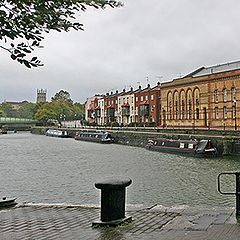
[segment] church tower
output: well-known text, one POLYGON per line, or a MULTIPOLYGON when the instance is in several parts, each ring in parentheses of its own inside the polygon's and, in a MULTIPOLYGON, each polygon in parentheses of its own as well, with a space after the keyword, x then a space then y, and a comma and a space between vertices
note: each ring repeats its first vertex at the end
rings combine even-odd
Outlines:
POLYGON ((36 102, 37 104, 40 103, 45 103, 46 102, 46 98, 47 90, 43 89, 37 89, 37 98, 36 102))

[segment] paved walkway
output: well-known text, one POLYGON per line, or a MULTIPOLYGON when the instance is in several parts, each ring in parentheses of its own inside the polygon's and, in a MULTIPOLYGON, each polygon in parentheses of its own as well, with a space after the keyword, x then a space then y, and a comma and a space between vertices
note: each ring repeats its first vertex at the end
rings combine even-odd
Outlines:
POLYGON ((76 239, 122 240, 142 239, 187 240, 216 240, 236 240, 240 239, 240 225, 236 222, 234 209, 230 208, 198 208, 184 207, 166 208, 158 205, 150 209, 136 209, 127 211, 125 215, 133 217, 133 222, 116 227, 100 227, 94 228, 91 226, 92 222, 99 219, 100 209, 91 207, 75 206, 49 205, 35 205, 27 204, 0 211, 0 239, 14 240, 15 239, 43 240, 76 239))

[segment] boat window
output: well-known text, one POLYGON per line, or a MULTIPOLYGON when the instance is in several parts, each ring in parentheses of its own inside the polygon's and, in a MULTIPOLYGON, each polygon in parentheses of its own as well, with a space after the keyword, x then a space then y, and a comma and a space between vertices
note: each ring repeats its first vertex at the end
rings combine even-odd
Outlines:
POLYGON ((96 135, 95 138, 98 138, 98 135, 96 135))
POLYGON ((180 148, 184 148, 184 143, 180 143, 180 148))
POLYGON ((157 141, 156 142, 155 140, 154 145, 157 145, 157 141))
POLYGON ((166 143, 162 142, 162 146, 163 145, 166 143))
POLYGON ((189 149, 193 149, 193 143, 190 143, 188 146, 189 149))

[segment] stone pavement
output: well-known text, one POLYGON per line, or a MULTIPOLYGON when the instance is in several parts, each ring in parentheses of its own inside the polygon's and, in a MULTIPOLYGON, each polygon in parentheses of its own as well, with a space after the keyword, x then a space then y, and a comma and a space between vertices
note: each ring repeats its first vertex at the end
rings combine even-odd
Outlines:
POLYGON ((183 206, 168 208, 158 205, 148 209, 128 209, 125 215, 133 217, 133 221, 127 224, 123 224, 117 227, 99 227, 93 228, 91 225, 93 221, 99 220, 100 212, 100 208, 79 206, 25 204, 9 209, 0 210, 0 240, 13 240, 17 239, 42 240, 76 239, 123 240, 143 239, 184 240, 216 240, 236 240, 240 239, 240 227, 235 218, 235 210, 232 208, 196 208, 183 206))

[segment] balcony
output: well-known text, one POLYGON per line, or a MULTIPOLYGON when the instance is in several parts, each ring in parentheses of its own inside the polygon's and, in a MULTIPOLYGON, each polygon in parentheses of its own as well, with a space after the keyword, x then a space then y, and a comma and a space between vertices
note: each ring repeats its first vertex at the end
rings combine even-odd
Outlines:
POLYGON ((126 104, 122 105, 122 116, 130 116, 130 105, 129 104, 126 104))
POLYGON ((111 107, 107 109, 107 116, 110 117, 114 117, 115 115, 115 111, 114 107, 111 107))
POLYGON ((140 111, 139 112, 140 116, 149 116, 149 104, 143 104, 141 105, 140 106, 140 111))

